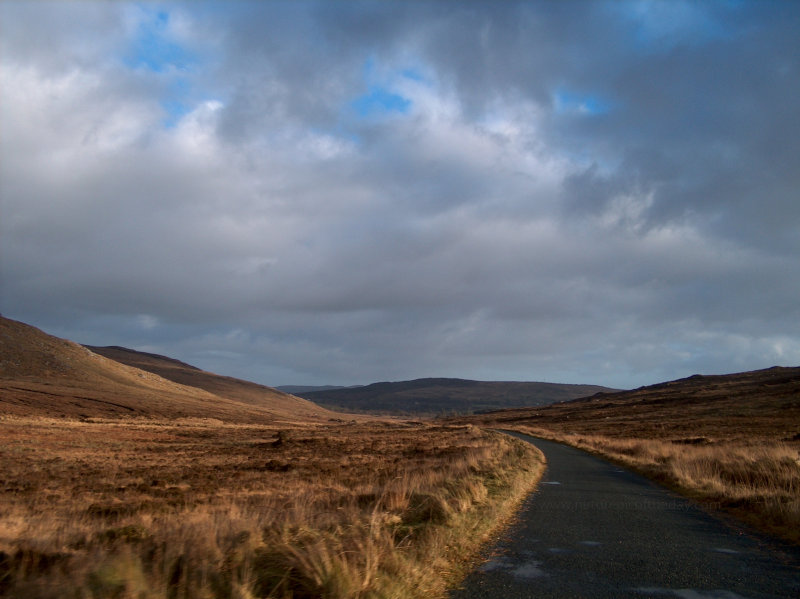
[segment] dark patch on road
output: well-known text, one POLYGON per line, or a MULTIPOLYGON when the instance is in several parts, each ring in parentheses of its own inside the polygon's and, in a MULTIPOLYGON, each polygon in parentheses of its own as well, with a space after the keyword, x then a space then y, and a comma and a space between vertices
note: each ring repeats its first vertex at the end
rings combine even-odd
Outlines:
POLYGON ((800 551, 737 530, 715 518, 692 503, 657 486, 646 479, 579 450, 556 443, 515 435, 533 443, 545 453, 549 468, 540 487, 524 504, 518 522, 492 551, 488 560, 464 582, 464 587, 451 593, 451 599, 477 599, 568 598, 676 597, 685 599, 800 598, 800 551))

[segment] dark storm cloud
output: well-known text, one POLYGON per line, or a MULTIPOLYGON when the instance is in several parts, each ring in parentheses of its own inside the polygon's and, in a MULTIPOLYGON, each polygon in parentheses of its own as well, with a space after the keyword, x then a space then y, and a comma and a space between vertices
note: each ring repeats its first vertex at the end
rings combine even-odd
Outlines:
POLYGON ((7 3, 2 4, 2 255, 2 312, 87 343, 131 345, 266 383, 348 383, 428 375, 555 380, 632 386, 701 371, 729 371, 800 361, 798 156, 798 14, 793 3, 599 2, 278 2, 129 4, 7 3))

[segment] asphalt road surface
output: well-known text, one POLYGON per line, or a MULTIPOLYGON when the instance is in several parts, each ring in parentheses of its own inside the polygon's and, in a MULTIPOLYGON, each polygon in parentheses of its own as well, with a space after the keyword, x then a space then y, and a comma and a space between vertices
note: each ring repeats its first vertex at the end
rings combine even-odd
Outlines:
POLYGON ((451 592, 451 599, 573 598, 676 597, 687 599, 726 599, 780 597, 800 599, 800 551, 755 537, 710 515, 689 502, 641 477, 577 449, 521 435, 514 435, 535 444, 544 452, 549 466, 537 491, 526 500, 517 522, 490 552, 488 561, 466 579, 462 588, 451 592))

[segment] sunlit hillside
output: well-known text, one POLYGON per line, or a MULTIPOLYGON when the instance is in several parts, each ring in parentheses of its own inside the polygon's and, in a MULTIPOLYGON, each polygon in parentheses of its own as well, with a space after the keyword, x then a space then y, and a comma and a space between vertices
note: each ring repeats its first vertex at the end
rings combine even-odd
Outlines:
POLYGON ((305 400, 261 386, 186 368, 189 372, 196 372, 197 380, 177 377, 173 380, 99 355, 76 343, 51 336, 30 325, 0 317, 0 412, 8 414, 72 417, 115 417, 124 416, 216 418, 233 422, 270 422, 280 420, 328 419, 332 414, 305 400))

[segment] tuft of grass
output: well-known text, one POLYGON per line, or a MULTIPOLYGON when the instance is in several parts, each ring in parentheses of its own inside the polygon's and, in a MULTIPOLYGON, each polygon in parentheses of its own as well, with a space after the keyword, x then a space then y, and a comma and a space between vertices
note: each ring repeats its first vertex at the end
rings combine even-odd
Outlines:
POLYGON ((542 474, 543 456, 529 445, 470 426, 437 426, 396 422, 378 422, 285 427, 227 424, 207 420, 175 421, 109 420, 74 421, 8 417, 0 419, 0 553, 0 595, 33 599, 61 597, 163 599, 303 598, 436 597, 465 575, 480 546, 509 516, 542 474))

